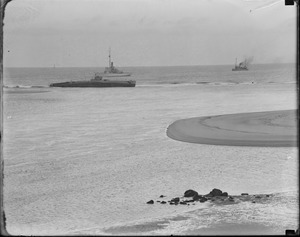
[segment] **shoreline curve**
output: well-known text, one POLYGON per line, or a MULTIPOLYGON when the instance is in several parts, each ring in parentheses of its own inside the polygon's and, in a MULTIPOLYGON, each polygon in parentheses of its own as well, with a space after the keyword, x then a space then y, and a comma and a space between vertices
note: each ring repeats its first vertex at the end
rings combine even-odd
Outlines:
POLYGON ((213 116, 198 117, 179 120, 172 123, 167 129, 167 136, 172 139, 179 141, 191 143, 214 145, 237 146, 248 146, 271 147, 296 147, 298 139, 297 128, 297 110, 282 110, 280 111, 271 111, 233 114, 229 114, 213 116))

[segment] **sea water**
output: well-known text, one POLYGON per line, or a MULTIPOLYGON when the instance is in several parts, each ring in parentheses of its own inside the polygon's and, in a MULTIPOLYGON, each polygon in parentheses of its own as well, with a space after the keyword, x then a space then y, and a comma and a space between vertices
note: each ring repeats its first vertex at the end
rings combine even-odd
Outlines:
POLYGON ((187 143, 173 140, 166 136, 166 128, 176 120, 194 117, 249 112, 296 109, 297 86, 295 77, 295 65, 287 64, 279 65, 253 65, 249 71, 233 72, 230 66, 150 67, 127 68, 123 70, 133 72, 130 78, 137 81, 136 88, 49 88, 49 84, 54 82, 88 80, 100 69, 94 68, 9 68, 4 71, 3 155, 4 159, 4 207, 8 233, 16 235, 105 234, 197 234, 206 228, 213 228, 221 224, 258 224, 269 229, 267 233, 284 234, 286 229, 298 229, 298 147, 258 147, 218 146, 187 143), (272 194, 270 201, 264 204, 246 202, 227 206, 214 206, 204 202, 188 206, 178 205, 145 204, 151 199, 158 200, 160 195, 165 195, 167 200, 182 195, 188 189, 193 189, 205 195, 215 187, 232 195, 244 192, 251 194, 272 194))

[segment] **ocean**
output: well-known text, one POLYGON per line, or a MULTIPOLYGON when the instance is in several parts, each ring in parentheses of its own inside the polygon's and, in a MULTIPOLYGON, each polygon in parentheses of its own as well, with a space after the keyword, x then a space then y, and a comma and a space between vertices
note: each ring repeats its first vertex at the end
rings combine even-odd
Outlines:
POLYGON ((139 235, 200 234, 226 226, 233 229, 238 227, 246 234, 257 228, 265 234, 285 234, 285 229, 297 229, 299 220, 298 185, 298 147, 255 147, 207 145, 187 143, 173 140, 166 135, 166 128, 176 120, 194 117, 251 112, 297 109, 296 67, 292 64, 251 65, 249 71, 233 72, 231 65, 207 66, 143 67, 122 68, 133 73, 130 79, 136 80, 136 88, 49 88, 50 83, 67 81, 88 80, 98 71, 104 68, 4 68, 3 108, 4 206, 7 230, 12 235, 60 235, 135 234, 139 235), (270 198, 264 203, 244 202, 232 205, 221 206, 204 203, 193 205, 178 205, 146 204, 150 199, 159 200, 160 194, 169 199, 183 195, 186 190, 193 189, 202 194, 210 192, 214 187, 235 195, 245 192, 252 194, 269 194, 270 198))

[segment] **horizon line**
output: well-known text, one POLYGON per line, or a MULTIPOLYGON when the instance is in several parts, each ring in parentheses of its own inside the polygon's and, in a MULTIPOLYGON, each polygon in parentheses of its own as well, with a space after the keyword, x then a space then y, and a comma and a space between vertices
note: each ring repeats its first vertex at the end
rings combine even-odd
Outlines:
MULTIPOLYGON (((167 65, 163 66, 159 65, 148 66, 150 65, 140 66, 117 66, 120 68, 142 67, 184 67, 203 66, 231 66, 235 64, 196 64, 194 65, 167 65)), ((3 68, 104 68, 107 66, 57 66, 53 67, 53 65, 51 66, 4 66, 3 64, 3 68)), ((273 62, 271 63, 253 63, 249 65, 260 65, 279 64, 298 64, 295 62, 273 62)))

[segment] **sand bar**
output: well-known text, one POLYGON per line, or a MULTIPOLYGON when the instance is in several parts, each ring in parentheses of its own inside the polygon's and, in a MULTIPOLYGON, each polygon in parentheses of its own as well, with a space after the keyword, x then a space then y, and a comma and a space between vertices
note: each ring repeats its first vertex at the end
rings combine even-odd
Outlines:
POLYGON ((235 114, 231 114, 215 116, 200 117, 178 120, 170 125, 167 130, 167 136, 175 140, 193 143, 218 145, 239 146, 257 146, 286 147, 297 146, 297 119, 298 115, 296 110, 284 110, 280 111, 273 111, 235 114))

